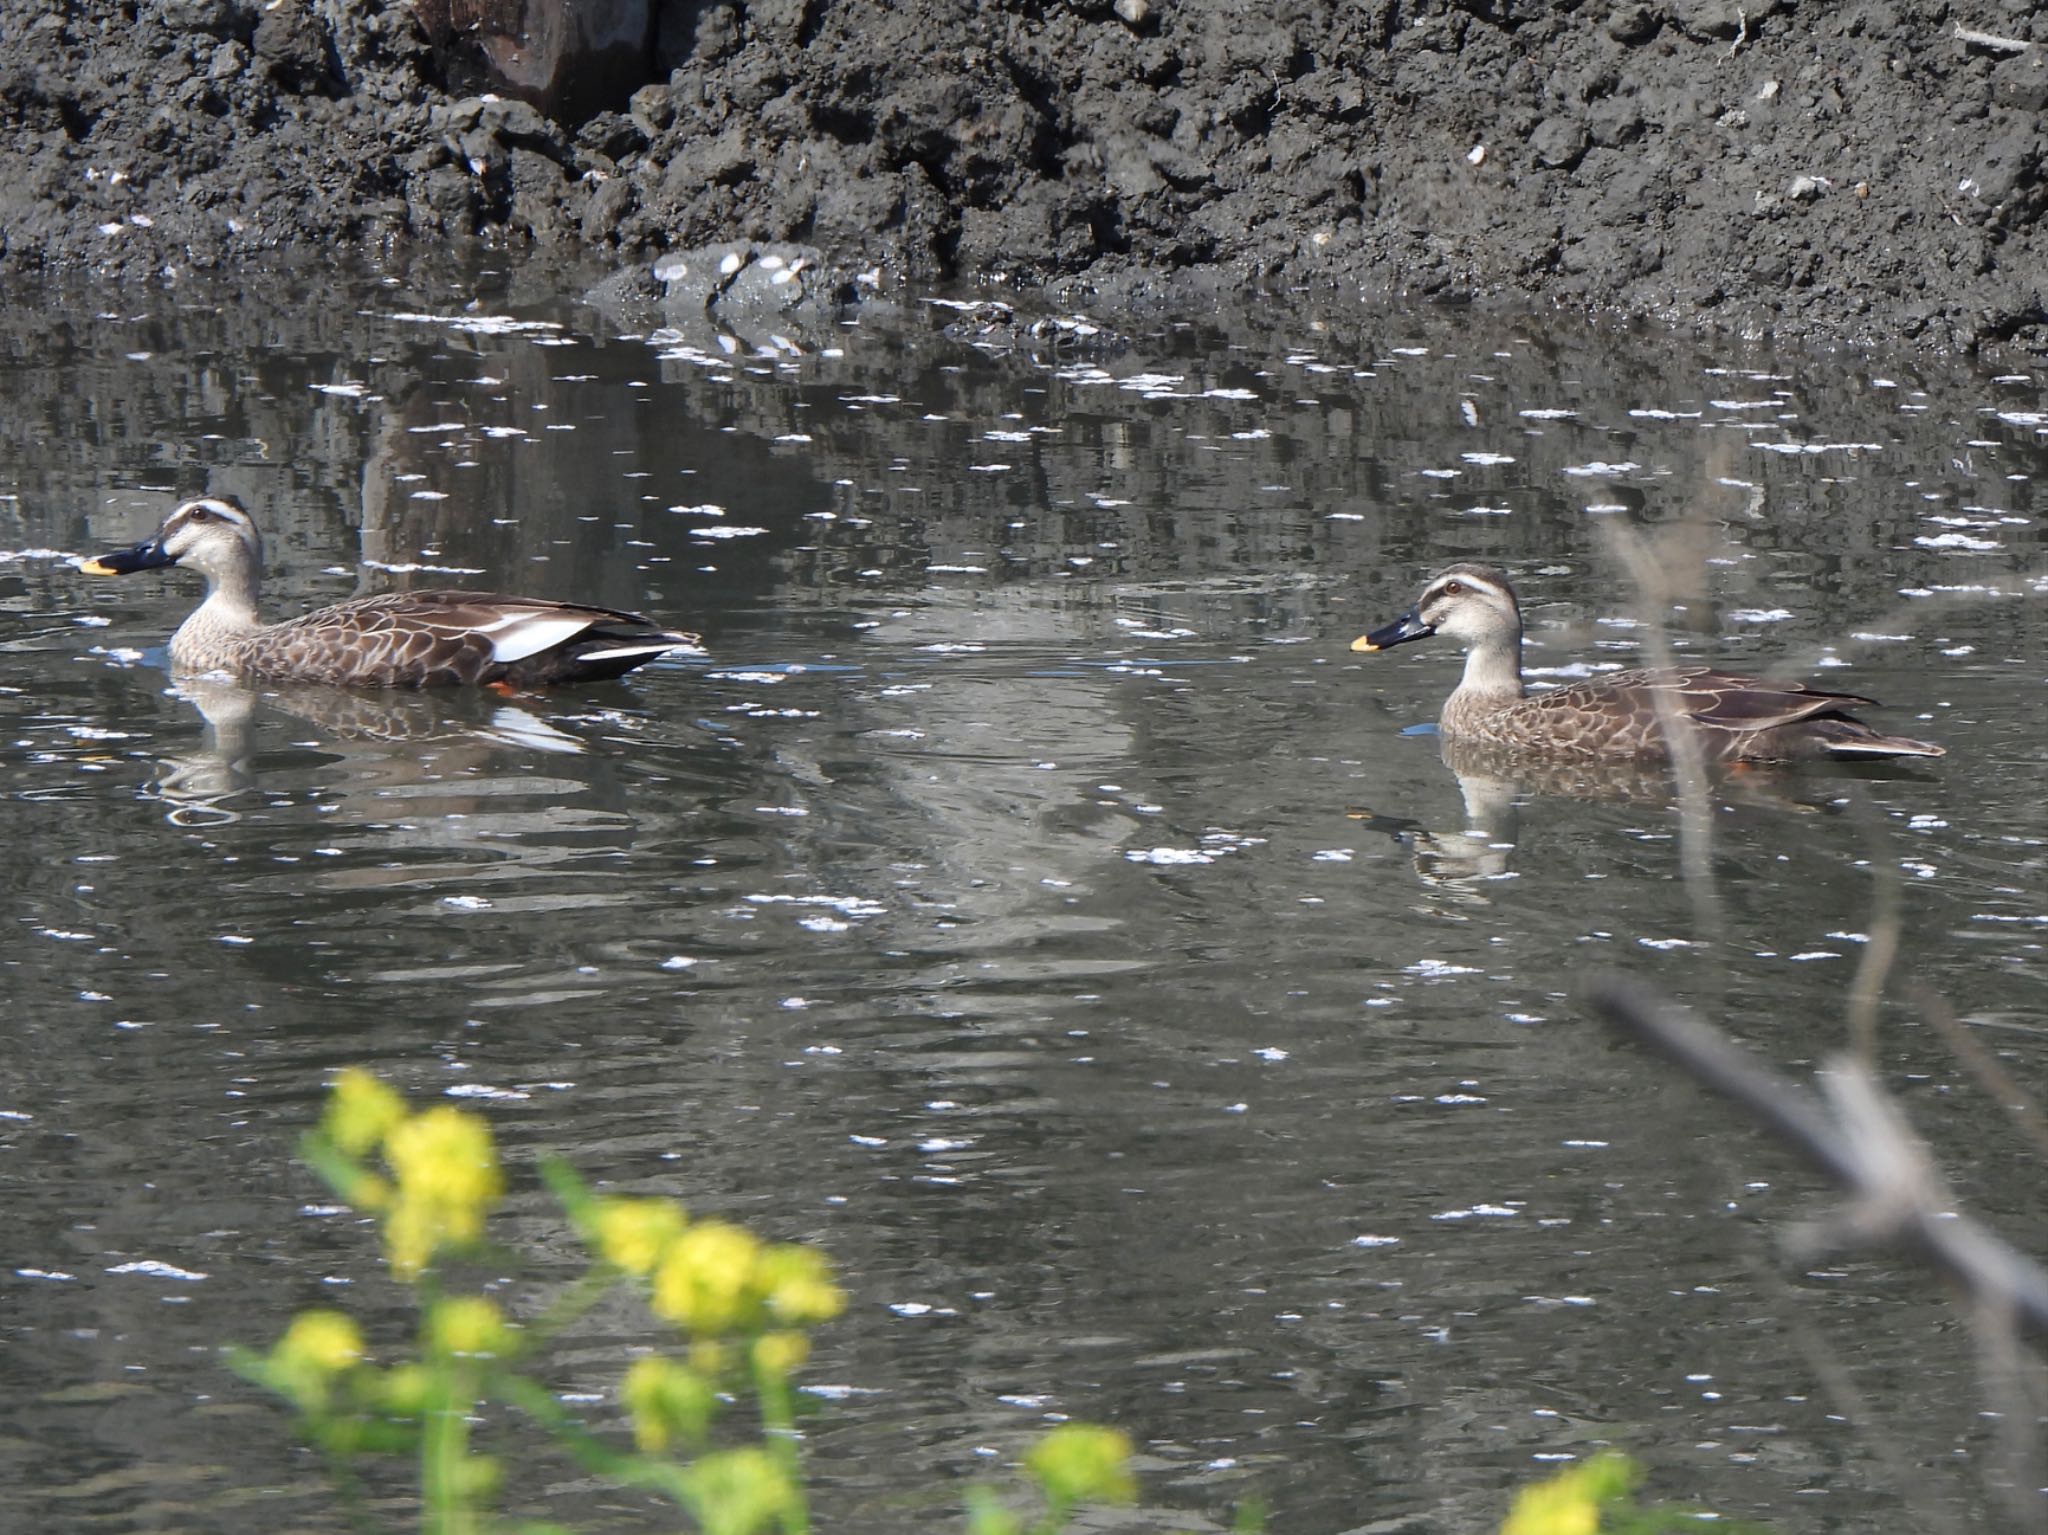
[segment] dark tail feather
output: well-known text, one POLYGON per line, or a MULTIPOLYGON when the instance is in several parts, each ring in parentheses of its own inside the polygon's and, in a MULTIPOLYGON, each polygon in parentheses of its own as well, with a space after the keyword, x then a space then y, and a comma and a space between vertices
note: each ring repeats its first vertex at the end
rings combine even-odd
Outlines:
POLYGON ((1811 720, 1809 727, 1817 734, 1820 750, 1828 757, 1845 760, 1867 760, 1898 757, 1940 757, 1946 755, 1944 747, 1916 739, 1880 734, 1851 716, 1811 720))
POLYGON ((1823 747, 1829 756, 1846 759, 1909 757, 1935 758, 1946 755, 1945 747, 1910 738, 1873 735, 1857 740, 1828 740, 1823 747))
POLYGON ((613 680, 662 655, 680 652, 704 654, 698 636, 684 632, 655 630, 628 634, 598 631, 561 648, 545 652, 509 667, 504 680, 517 687, 613 680))

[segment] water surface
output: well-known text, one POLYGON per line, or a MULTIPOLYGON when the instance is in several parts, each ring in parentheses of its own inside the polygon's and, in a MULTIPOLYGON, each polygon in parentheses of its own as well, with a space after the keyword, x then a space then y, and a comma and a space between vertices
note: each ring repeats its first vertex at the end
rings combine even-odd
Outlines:
MULTIPOLYGON (((1142 1444, 1143 1493, 1159 1527, 1220 1529, 1248 1496, 1290 1532, 1487 1527, 1514 1486, 1601 1442, 1641 1456, 1657 1490, 1802 1531, 1974 1526, 1997 1517, 1986 1393, 1939 1286, 1887 1253, 1786 1262, 1776 1238, 1823 1207, 1812 1176, 1728 1109, 1588 1022, 1572 988, 1605 966, 1657 979, 1798 1075, 1844 1043, 1848 984, 1892 891, 1905 926, 1877 1059, 1973 1208, 2048 1254, 2036 1156, 1922 1018, 1905 978, 1943 998, 2024 1087, 2043 1090, 2042 677, 2039 383, 1425 314, 1366 320, 1303 309, 1158 325, 1105 352, 976 347, 941 335, 943 308, 787 337, 658 329, 489 276, 243 296, 19 294, 0 318, 0 599, 11 618, 0 685, 10 1045, 0 1083, 7 1208, 4 1522, 98 1530, 345 1528, 285 1420, 222 1369, 221 1341, 267 1341, 297 1306, 343 1302, 395 1337, 403 1314, 364 1235, 292 1160, 332 1069, 352 1062, 486 1113, 520 1174, 551 1148, 614 1188, 660 1192, 832 1250, 854 1299, 813 1363, 821 1511, 840 1530, 928 1523, 1059 1414, 1118 1422, 1142 1444), (1631 662, 1655 623, 1686 656, 1807 676, 1885 700, 1881 724, 1949 746, 1930 767, 1741 784, 1712 813, 1711 891, 1681 881, 1680 821, 1655 785, 1460 785, 1422 732, 1458 670, 1448 647, 1353 656, 1349 639, 1405 607, 1433 565, 1475 556, 1506 564, 1522 587, 1539 677, 1631 662), (379 696, 172 680, 161 645, 197 594, 178 576, 89 581, 68 560, 142 536, 176 497, 234 492, 266 526, 275 610, 408 583, 502 586, 635 608, 703 631, 712 655, 545 697, 379 696), (1679 600, 1644 608, 1617 550, 1645 541, 1679 600)), ((594 1318, 555 1364, 559 1389, 600 1394, 646 1332, 624 1311, 594 1318)), ((561 1279, 561 1224, 522 1178, 509 1227, 543 1256, 502 1283, 515 1310, 561 1279)), ((562 1470, 526 1487, 521 1507, 601 1528, 660 1522, 562 1470)))

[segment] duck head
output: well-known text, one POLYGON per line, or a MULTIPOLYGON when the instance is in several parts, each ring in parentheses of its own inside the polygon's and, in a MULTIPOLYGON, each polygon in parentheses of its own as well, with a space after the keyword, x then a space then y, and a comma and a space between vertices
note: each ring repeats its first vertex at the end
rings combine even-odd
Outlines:
POLYGON ((183 502, 168 515, 154 535, 129 548, 82 561, 79 568, 90 575, 119 575, 176 565, 197 570, 214 583, 231 573, 262 569, 262 540, 248 512, 230 496, 206 496, 183 502))
POLYGON ((1495 567, 1473 564, 1455 564, 1434 575, 1414 606, 1391 622, 1355 640, 1349 648, 1358 652, 1376 652, 1441 633, 1473 648, 1519 640, 1522 624, 1517 598, 1504 573, 1495 567))

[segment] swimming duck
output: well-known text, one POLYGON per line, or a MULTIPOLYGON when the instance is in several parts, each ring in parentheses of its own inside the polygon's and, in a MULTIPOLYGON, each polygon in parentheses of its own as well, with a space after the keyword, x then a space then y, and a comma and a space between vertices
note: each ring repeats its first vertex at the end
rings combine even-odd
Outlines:
POLYGON ((130 548, 84 561, 79 568, 93 575, 117 575, 175 565, 196 570, 207 579, 207 597, 174 634, 168 647, 175 672, 223 672, 254 679, 366 686, 490 685, 524 687, 615 678, 666 652, 699 649, 697 635, 659 628, 641 615, 588 605, 461 590, 424 590, 344 600, 292 619, 266 624, 256 616, 263 558, 261 537, 247 510, 231 496, 217 495, 185 501, 166 517, 155 535, 130 548))
POLYGON ((1662 758, 1669 754, 1660 720, 1660 698, 1675 718, 1688 724, 1707 761, 1722 764, 1807 758, 1861 759, 1944 756, 1944 748, 1919 740, 1881 734, 1846 712, 1851 706, 1876 707, 1869 698, 1723 672, 1698 664, 1665 670, 1629 670, 1525 696, 1520 668, 1523 626, 1516 595, 1502 570, 1461 562, 1435 574, 1408 613, 1352 642, 1352 651, 1377 652, 1439 633, 1461 641, 1467 649, 1464 675, 1443 708, 1439 728, 1446 741, 1481 743, 1515 752, 1579 758, 1662 758))

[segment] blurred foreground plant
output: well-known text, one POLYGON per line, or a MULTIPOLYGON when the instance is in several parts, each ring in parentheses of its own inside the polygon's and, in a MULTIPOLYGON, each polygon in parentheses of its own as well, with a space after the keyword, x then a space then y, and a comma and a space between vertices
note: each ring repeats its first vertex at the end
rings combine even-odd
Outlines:
POLYGON ((1701 1510, 1672 1505, 1644 1505, 1635 1496, 1641 1477, 1640 1469, 1628 1456, 1608 1450, 1519 1491, 1499 1535, 1651 1535, 1709 1527, 1726 1535, 1764 1535, 1759 1526, 1721 1518, 1701 1510))
MULTIPOLYGON (((365 1070, 340 1073, 319 1128, 303 1138, 302 1156, 348 1204, 376 1217, 391 1275, 412 1287, 421 1308, 414 1355, 386 1365, 374 1361, 354 1320, 333 1309, 301 1312, 267 1353, 232 1350, 236 1370, 291 1402, 344 1488, 353 1491, 359 1456, 417 1454, 423 1528, 430 1535, 469 1535, 514 1525, 495 1516, 504 1467, 474 1447, 473 1432, 487 1403, 511 1406, 542 1426, 588 1470, 614 1483, 666 1495, 707 1535, 802 1534, 809 1529, 799 1456, 794 1378, 808 1356, 810 1330, 840 1314, 846 1303, 824 1254, 811 1246, 764 1242, 735 1223, 693 1219, 672 1199, 595 1196, 559 1158, 543 1162, 542 1173, 584 1244, 590 1266, 539 1320, 516 1324, 487 1295, 443 1293, 441 1263, 477 1248, 505 1185, 489 1128, 480 1117, 444 1104, 413 1113, 399 1094, 365 1070), (638 1357, 624 1373, 618 1394, 633 1436, 630 1450, 593 1432, 529 1371, 538 1353, 561 1329, 621 1285, 637 1290, 653 1316, 674 1329, 675 1348, 638 1357), (755 1425, 710 1441, 720 1410, 752 1401, 755 1425)), ((1129 1441, 1110 1430, 1069 1423, 1051 1431, 1025 1458, 1047 1508, 1032 1535, 1058 1531, 1083 1503, 1130 1501, 1129 1441)), ((1027 1527, 989 1498, 973 1504, 973 1535, 1021 1535, 1027 1527)))

